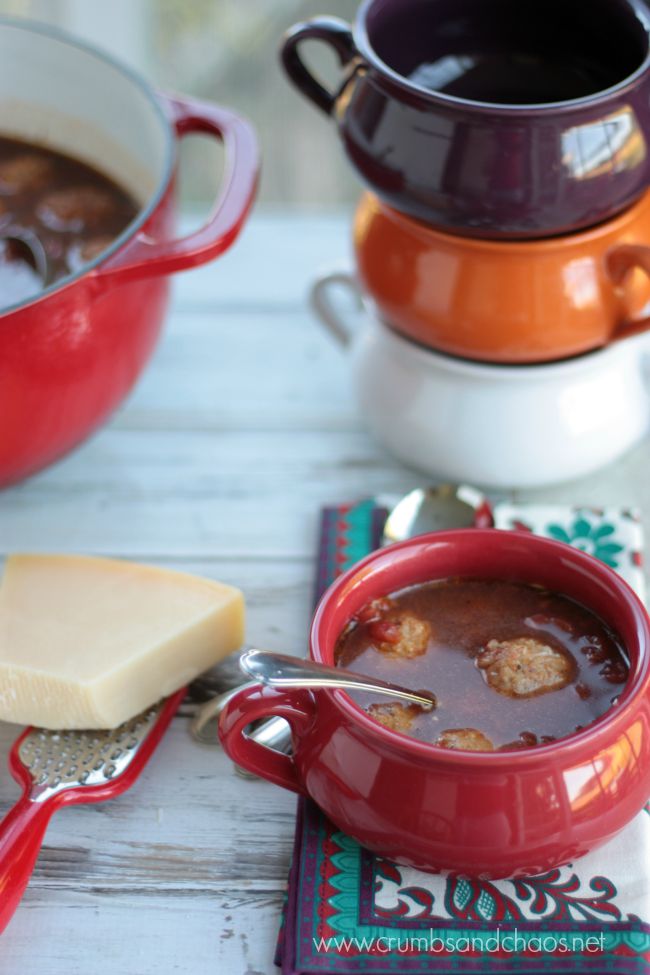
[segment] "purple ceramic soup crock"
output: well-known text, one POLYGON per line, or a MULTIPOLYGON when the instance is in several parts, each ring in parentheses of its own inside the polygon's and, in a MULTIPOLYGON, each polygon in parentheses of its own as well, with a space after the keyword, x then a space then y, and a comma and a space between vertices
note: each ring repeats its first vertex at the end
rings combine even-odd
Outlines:
POLYGON ((365 182, 388 203, 405 214, 453 232, 491 238, 536 238, 583 229, 611 217, 639 198, 650 182, 650 12, 641 0, 364 0, 353 27, 336 18, 319 17, 293 27, 283 41, 282 58, 286 72, 297 88, 337 123, 347 154, 365 182), (343 69, 341 84, 331 93, 315 78, 301 57, 301 43, 308 39, 323 41, 333 49, 343 69))

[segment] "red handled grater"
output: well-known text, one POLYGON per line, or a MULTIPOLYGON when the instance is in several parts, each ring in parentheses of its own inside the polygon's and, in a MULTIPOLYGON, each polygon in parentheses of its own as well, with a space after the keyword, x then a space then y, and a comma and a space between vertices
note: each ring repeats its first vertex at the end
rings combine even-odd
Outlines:
POLYGON ((57 731, 29 728, 17 739, 11 751, 9 762, 12 775, 23 787, 23 795, 0 824, 0 933, 4 930, 18 906, 33 870, 51 815, 61 806, 104 801, 120 795, 133 784, 153 753, 187 691, 183 689, 115 729, 107 731, 57 731))

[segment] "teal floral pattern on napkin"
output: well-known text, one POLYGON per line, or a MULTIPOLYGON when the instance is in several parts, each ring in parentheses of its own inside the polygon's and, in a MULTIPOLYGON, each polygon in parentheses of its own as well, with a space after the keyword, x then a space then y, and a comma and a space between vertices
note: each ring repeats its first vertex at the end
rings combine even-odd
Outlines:
POLYGON ((643 571, 643 532, 639 513, 629 509, 610 508, 572 507, 550 505, 498 503, 494 508, 495 526, 501 529, 527 530, 571 545, 599 559, 615 570, 635 589, 643 600, 645 596, 645 581, 643 571))
POLYGON ((550 537, 566 543, 594 556, 615 569, 619 567, 618 557, 624 550, 624 546, 616 541, 616 525, 602 519, 590 519, 579 515, 568 528, 556 523, 548 524, 546 531, 550 537))

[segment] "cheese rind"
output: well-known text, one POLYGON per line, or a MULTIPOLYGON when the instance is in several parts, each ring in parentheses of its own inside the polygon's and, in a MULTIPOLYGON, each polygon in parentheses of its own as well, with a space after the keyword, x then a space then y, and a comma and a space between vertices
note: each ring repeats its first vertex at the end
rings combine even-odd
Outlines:
POLYGON ((0 718, 4 720, 50 728, 113 728, 193 679, 241 645, 244 631, 244 603, 241 591, 231 586, 160 568, 107 559, 65 555, 15 555, 8 558, 0 591, 0 718))

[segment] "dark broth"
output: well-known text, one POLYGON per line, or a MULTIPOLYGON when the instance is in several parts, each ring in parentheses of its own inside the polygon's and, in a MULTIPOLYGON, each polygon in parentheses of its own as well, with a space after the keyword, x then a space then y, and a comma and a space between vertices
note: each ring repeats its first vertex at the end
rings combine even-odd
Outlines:
MULTIPOLYGON (((363 611, 340 636, 335 653, 336 664, 358 672, 392 681, 408 688, 433 690, 437 697, 437 708, 429 714, 412 708, 409 727, 397 728, 423 741, 434 742, 448 729, 477 729, 496 747, 524 747, 562 738, 590 724, 613 705, 629 673, 620 639, 596 615, 568 598, 531 585, 499 581, 447 580, 411 587, 389 597, 389 605, 374 611, 363 611), (490 642, 523 641, 546 647, 567 669, 567 684, 523 697, 512 696, 488 683, 487 671, 476 665, 490 642), (394 624, 404 626, 404 620, 421 621, 409 627, 417 637, 422 620, 428 627, 425 653, 408 657, 396 655, 393 648, 402 646, 383 642, 384 635, 395 637, 394 624)), ((364 708, 387 708, 382 698, 354 692, 353 696, 364 708)))
MULTIPOLYGON (((109 178, 92 167, 76 159, 42 146, 0 136, 0 237, 15 236, 40 241, 47 258, 50 284, 76 271, 100 255, 137 215, 138 205, 130 195, 109 178)), ((43 287, 41 278, 32 271, 25 261, 11 259, 6 248, 0 251, 0 308, 33 296, 43 287)))

